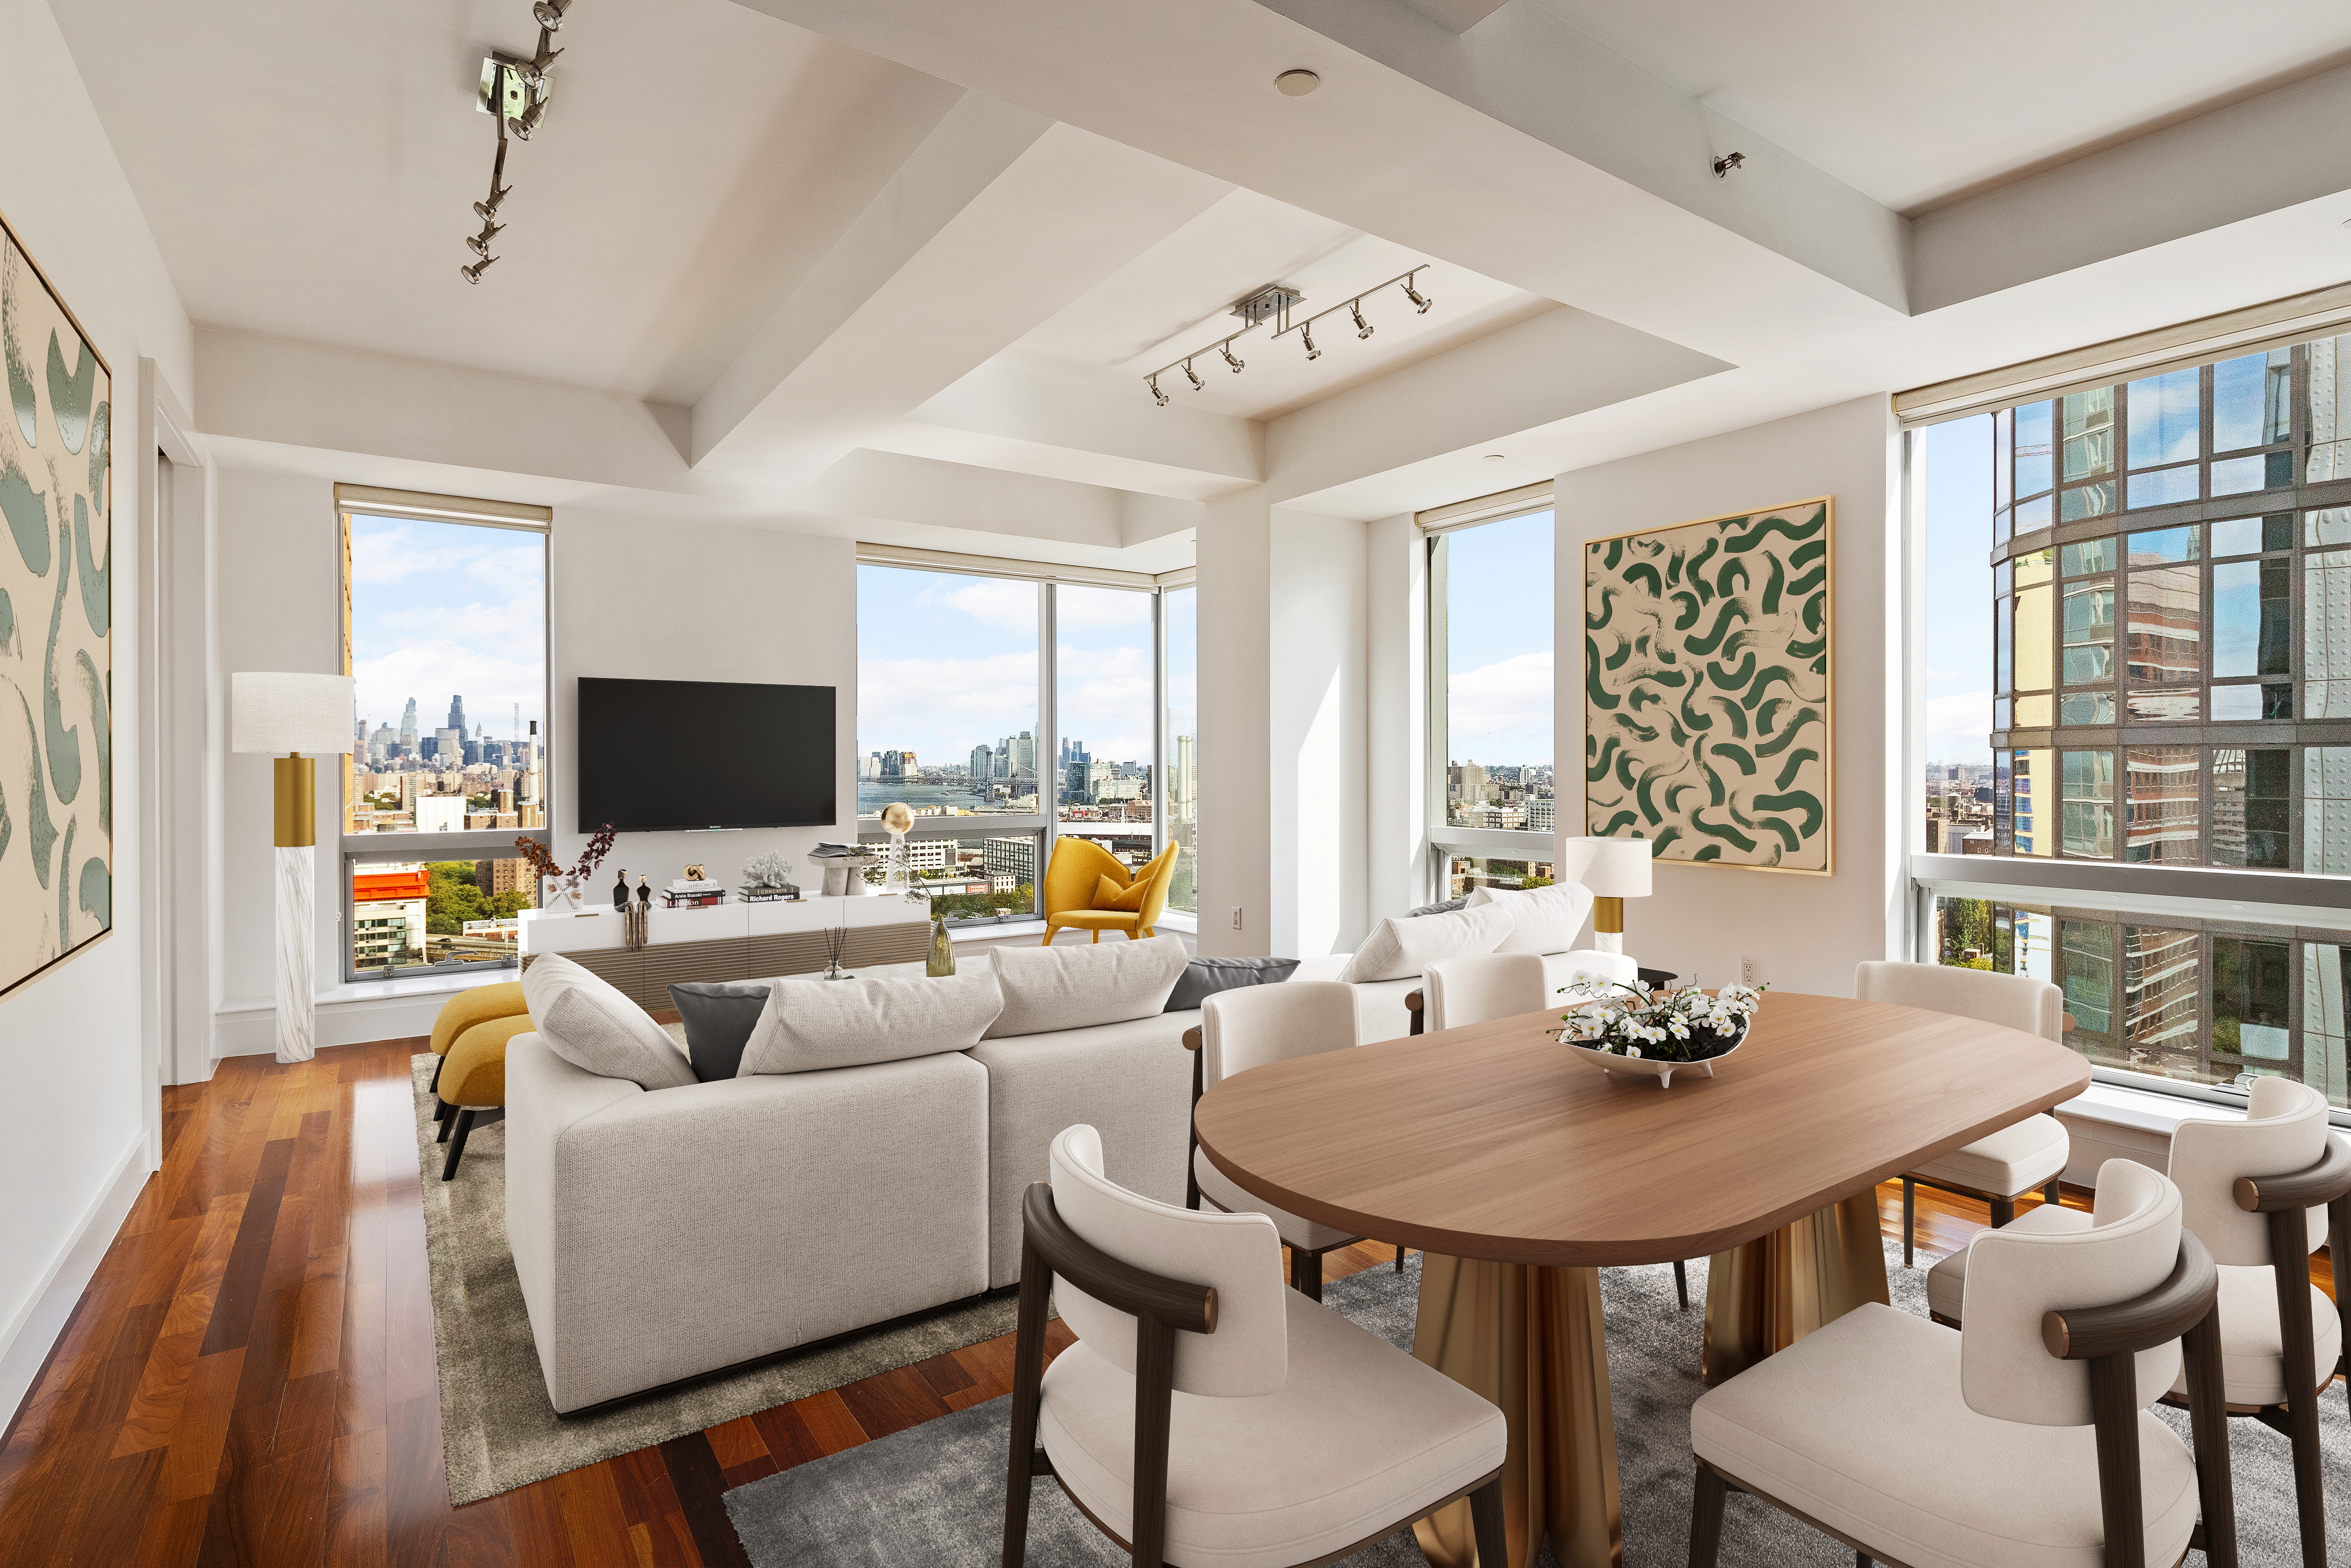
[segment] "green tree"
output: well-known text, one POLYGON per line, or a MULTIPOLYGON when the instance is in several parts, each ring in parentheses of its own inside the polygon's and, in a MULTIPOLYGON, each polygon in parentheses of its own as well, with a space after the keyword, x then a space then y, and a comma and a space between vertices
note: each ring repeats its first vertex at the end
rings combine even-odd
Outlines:
POLYGON ((476 883, 474 862, 446 862, 428 863, 429 883, 427 907, 427 931, 433 935, 454 936, 461 934, 465 921, 490 918, 476 883))

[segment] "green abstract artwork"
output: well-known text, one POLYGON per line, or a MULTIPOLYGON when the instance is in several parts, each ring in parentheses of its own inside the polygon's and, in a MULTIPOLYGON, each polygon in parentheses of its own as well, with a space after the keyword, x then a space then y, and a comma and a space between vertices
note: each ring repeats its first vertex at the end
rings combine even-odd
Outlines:
POLYGON ((1656 859, 1822 873, 1832 872, 1830 612, 1832 501, 1824 497, 1775 508, 1588 541, 1585 573, 1585 831, 1593 836, 1649 839, 1656 859))
POLYGON ((0 221, 0 357, 5 357, 9 407, 0 423, 0 993, 23 983, 111 928, 113 840, 110 472, 111 373, 5 224, 0 221))

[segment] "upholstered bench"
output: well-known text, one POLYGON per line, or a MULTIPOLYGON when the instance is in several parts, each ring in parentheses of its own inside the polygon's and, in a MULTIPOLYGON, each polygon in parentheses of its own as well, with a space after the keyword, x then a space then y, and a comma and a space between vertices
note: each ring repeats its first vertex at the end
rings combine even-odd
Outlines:
POLYGON ((430 1039, 430 1048, 438 1058, 432 1086, 436 1098, 435 1118, 442 1125, 438 1142, 455 1142, 444 1165, 444 1180, 454 1176, 476 1110, 504 1105, 504 1058, 507 1040, 531 1028, 521 984, 517 981, 472 988, 453 996, 437 1015, 430 1039))

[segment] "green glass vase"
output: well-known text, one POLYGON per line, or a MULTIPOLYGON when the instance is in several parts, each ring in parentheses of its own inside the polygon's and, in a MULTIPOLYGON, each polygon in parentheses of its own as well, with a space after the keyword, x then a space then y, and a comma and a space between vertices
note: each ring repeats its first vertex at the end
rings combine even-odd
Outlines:
POLYGON ((933 977, 949 977, 956 974, 956 966, 950 937, 943 917, 934 919, 929 956, 926 964, 926 974, 933 977))

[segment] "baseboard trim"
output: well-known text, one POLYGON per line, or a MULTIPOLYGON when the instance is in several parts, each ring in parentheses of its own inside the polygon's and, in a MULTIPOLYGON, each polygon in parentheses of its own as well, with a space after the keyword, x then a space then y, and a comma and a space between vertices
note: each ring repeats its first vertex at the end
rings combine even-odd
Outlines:
POLYGON ((0 1429, 0 1448, 12 1437, 31 1395, 71 1322, 87 1288, 152 1172, 145 1159, 148 1137, 144 1128, 131 1137, 109 1178, 15 1319, 0 1333, 0 1408, 11 1412, 5 1429, 0 1429))

